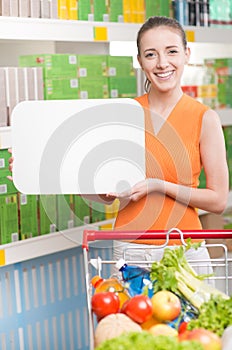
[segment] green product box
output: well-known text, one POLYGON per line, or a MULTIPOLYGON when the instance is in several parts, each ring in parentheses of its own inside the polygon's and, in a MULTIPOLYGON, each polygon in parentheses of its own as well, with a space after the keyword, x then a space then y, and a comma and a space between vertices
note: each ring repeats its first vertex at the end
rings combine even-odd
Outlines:
POLYGON ((108 82, 108 78, 106 77, 101 77, 97 78, 79 78, 79 93, 78 98, 83 99, 98 99, 109 98, 108 82))
POLYGON ((12 175, 10 171, 7 169, 1 169, 0 172, 0 197, 1 195, 14 194, 18 192, 18 191, 13 182, 6 177, 12 175))
POLYGON ((206 178, 205 174, 204 169, 202 169, 199 177, 199 183, 198 187, 201 188, 206 188, 206 178))
POLYGON ((219 76, 228 76, 232 75, 232 58, 216 58, 210 59, 212 58, 206 58, 204 61, 205 64, 209 64, 208 63, 212 64, 216 71, 219 76))
POLYGON ((39 231, 40 235, 56 232, 57 231, 56 226, 57 218, 56 197, 57 196, 52 194, 50 195, 40 195, 39 198, 39 231))
POLYGON ((73 195, 73 204, 74 222, 74 226, 80 226, 91 223, 90 222, 90 204, 89 200, 85 199, 78 195, 73 195))
POLYGON ((226 150, 227 154, 230 154, 232 158, 232 126, 228 125, 229 126, 223 126, 223 131, 225 142, 226 150))
POLYGON ((3 170, 8 170, 9 164, 9 159, 11 156, 11 155, 8 150, 9 149, 0 149, 0 171, 3 170))
POLYGON ((124 21, 123 18, 123 0, 109 0, 108 8, 109 16, 109 21, 112 22, 120 22, 120 23, 124 21))
POLYGON ((14 194, 14 195, 1 196, 0 199, 0 238, 1 244, 5 244, 19 240, 19 236, 18 231, 19 229, 18 216, 17 195, 18 194, 14 194))
POLYGON ((107 75, 110 77, 126 77, 135 76, 135 71, 133 67, 133 57, 127 56, 109 56, 111 55, 107 56, 107 75))
POLYGON ((38 221, 37 196, 35 195, 28 195, 20 193, 18 193, 18 198, 19 220, 19 228, 20 238, 23 239, 29 238, 33 237, 38 236, 38 221))
POLYGON ((41 54, 37 55, 24 55, 19 57, 19 66, 24 67, 43 67, 43 75, 44 79, 51 79, 55 77, 68 77, 68 78, 77 76, 77 55, 73 54, 41 54))
POLYGON ((58 194, 60 195, 56 195, 57 205, 57 230, 63 230, 68 229, 74 227, 74 223, 72 209, 72 195, 66 195, 58 194))
POLYGON ((90 204, 91 212, 91 216, 90 220, 92 224, 93 223, 105 220, 106 218, 106 212, 105 205, 103 203, 91 201, 90 204))
POLYGON ((50 100, 71 99, 77 99, 78 97, 78 81, 77 77, 74 77, 70 78, 61 78, 45 79, 44 84, 44 99, 46 100, 50 100))
POLYGON ((93 78, 91 79, 98 77, 107 76, 107 55, 78 55, 77 57, 78 71, 78 77, 85 78, 83 77, 89 78, 93 78))
POLYGON ((107 4, 108 0, 92 0, 93 2, 94 22, 95 21, 104 22, 108 22, 109 20, 109 16, 107 12, 107 4))
POLYGON ((169 0, 145 0, 145 13, 146 19, 153 16, 165 16, 169 17, 170 15, 170 4, 169 0))
POLYGON ((110 77, 108 78, 109 88, 109 92, 110 98, 135 98, 137 95, 137 81, 136 77, 119 78, 117 77, 110 77))
POLYGON ((78 20, 88 21, 88 20, 92 21, 93 19, 93 10, 91 5, 91 1, 93 0, 78 0, 78 20))

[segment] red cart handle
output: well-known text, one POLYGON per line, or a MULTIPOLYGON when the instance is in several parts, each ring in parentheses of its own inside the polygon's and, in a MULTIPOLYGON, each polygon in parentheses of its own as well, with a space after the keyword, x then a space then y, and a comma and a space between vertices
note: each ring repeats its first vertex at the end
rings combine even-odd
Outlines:
POLYGON ((124 240, 155 239, 181 239, 179 238, 185 239, 189 238, 196 239, 225 239, 232 238, 232 230, 193 230, 189 231, 185 230, 181 230, 174 228, 167 231, 162 230, 146 231, 147 232, 139 231, 106 231, 84 230, 83 235, 82 248, 88 249, 88 242, 92 242, 98 240, 124 240))

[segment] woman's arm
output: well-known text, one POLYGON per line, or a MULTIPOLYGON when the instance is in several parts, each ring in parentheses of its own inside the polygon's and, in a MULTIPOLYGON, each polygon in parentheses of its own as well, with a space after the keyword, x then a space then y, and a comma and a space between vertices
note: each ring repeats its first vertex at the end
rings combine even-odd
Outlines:
MULTIPOLYGON (((227 204, 228 194, 228 168, 227 164, 224 138, 220 120, 216 112, 212 110, 208 110, 205 114, 203 118, 200 142, 200 154, 206 177, 206 188, 192 188, 157 179, 147 179, 138 183, 130 190, 117 195, 119 198, 127 198, 130 200, 137 201, 145 195, 154 191, 160 192, 173 198, 184 204, 207 211, 219 214, 225 210, 227 204)), ((111 195, 116 195, 112 193, 111 195)))

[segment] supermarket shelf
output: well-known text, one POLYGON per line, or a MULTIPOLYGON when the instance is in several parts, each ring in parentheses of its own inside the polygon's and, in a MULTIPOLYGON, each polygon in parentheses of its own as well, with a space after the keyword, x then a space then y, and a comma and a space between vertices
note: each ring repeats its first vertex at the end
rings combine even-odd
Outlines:
MULTIPOLYGON (((139 24, 126 24, 110 22, 101 22, 79 21, 69 20, 47 19, 28 18, 10 17, 0 17, 0 40, 27 40, 48 41, 91 42, 95 41, 94 36, 94 31, 96 27, 102 27, 106 28, 107 38, 102 41, 135 41, 137 32, 139 28, 139 24)), ((101 41, 100 38, 96 41, 101 41)))
POLYGON ((54 253, 77 247, 82 244, 82 238, 83 230, 88 229, 98 230, 100 226, 114 223, 114 219, 110 219, 99 222, 70 229, 58 232, 52 233, 7 244, 0 246, 0 265, 3 266, 8 265, 19 262, 54 253))
MULTIPOLYGON (((0 17, 0 40, 24 40, 59 41, 90 42, 95 41, 94 36, 94 29, 97 27, 102 27, 106 28, 106 37, 102 41, 136 41, 137 32, 141 25, 142 24, 136 23, 97 22, 68 20, 49 19, 9 17, 0 17)), ((232 40, 228 30, 229 29, 205 27, 185 27, 187 34, 188 40, 203 43, 205 42, 210 43, 223 43, 232 44, 232 40)), ((99 37, 97 41, 101 41, 99 37)))

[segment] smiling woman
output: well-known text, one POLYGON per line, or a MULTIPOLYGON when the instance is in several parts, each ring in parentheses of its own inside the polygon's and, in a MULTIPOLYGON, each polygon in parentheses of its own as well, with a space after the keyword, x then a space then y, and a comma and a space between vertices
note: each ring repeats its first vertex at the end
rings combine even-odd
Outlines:
MULTIPOLYGON (((205 105, 184 94, 181 87, 181 80, 185 66, 188 62, 190 57, 190 49, 187 44, 185 33, 179 22, 172 18, 154 16, 150 18, 143 24, 138 33, 137 38, 138 61, 146 76, 145 89, 146 93, 135 99, 144 107, 145 121, 146 168, 146 179, 136 184, 128 191, 121 193, 110 193, 111 198, 116 197, 120 199, 120 206, 115 225, 115 230, 168 230, 174 227, 184 230, 197 230, 202 229, 196 208, 219 214, 223 212, 227 203, 228 189, 228 172, 224 139, 221 124, 217 113, 205 105), (204 168, 207 182, 205 188, 198 188, 200 171, 204 168)), ((130 243, 118 242, 115 245, 115 259, 121 258, 121 251, 125 246, 136 247, 138 242, 134 246, 130 243)), ((155 240, 139 243, 150 244, 165 243, 155 240)), ((209 259, 207 248, 201 248, 205 253, 201 256, 209 259)), ((199 252, 191 252, 191 258, 199 256, 199 252)), ((155 256, 151 253, 151 259, 156 261, 155 256)), ((169 244, 176 244, 176 241, 170 241, 169 244)), ((145 260, 143 254, 141 260, 145 260)), ((202 273, 206 272, 203 267, 202 273)))

